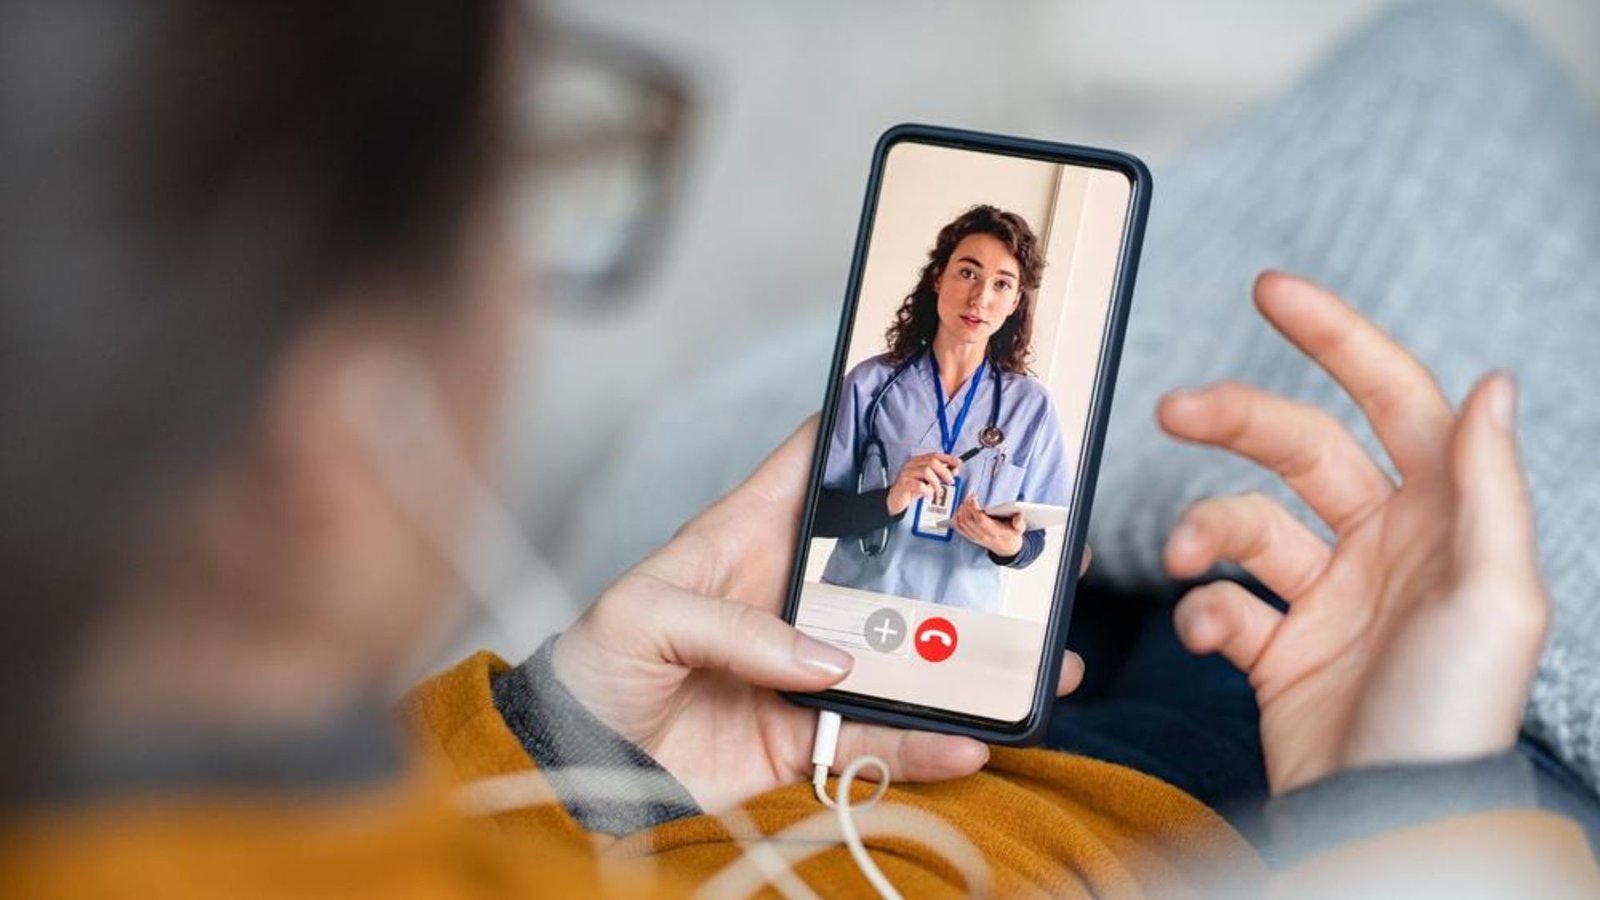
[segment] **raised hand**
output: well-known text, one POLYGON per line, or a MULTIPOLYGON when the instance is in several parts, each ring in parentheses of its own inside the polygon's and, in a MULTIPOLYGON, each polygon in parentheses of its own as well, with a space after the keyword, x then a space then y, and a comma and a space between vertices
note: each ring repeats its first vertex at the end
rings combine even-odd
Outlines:
POLYGON ((1221 560, 1237 563, 1288 603, 1282 614, 1232 582, 1214 582, 1187 593, 1174 614, 1179 637, 1194 652, 1219 652, 1248 674, 1257 694, 1269 784, 1276 794, 1346 768, 1385 763, 1458 759, 1501 752, 1515 742, 1551 612, 1535 553, 1532 516, 1515 442, 1515 384, 1507 374, 1485 376, 1456 412, 1422 363, 1331 292, 1299 278, 1267 272, 1255 284, 1255 302, 1268 321, 1337 380, 1362 409, 1399 473, 1398 485, 1331 414, 1236 382, 1170 394, 1159 404, 1158 421, 1172 436, 1233 451, 1276 472, 1333 531, 1331 545, 1269 497, 1254 495, 1203 500, 1187 511, 1170 536, 1164 556, 1171 575, 1197 577, 1221 560))

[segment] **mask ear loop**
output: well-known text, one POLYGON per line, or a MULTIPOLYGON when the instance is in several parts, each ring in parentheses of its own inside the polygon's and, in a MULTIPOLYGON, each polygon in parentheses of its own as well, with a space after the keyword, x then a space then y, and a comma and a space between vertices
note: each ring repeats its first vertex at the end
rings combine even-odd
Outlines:
MULTIPOLYGON (((453 571, 487 625, 508 648, 516 634, 548 634, 560 629, 578 609, 569 591, 542 553, 526 538, 516 520, 468 459, 435 381, 422 365, 401 352, 373 350, 350 362, 339 385, 344 418, 368 450, 379 482, 422 532, 453 571), (466 535, 448 530, 454 518, 468 525, 466 535)), ((415 671, 429 671, 447 642, 442 640, 429 641, 415 671)))

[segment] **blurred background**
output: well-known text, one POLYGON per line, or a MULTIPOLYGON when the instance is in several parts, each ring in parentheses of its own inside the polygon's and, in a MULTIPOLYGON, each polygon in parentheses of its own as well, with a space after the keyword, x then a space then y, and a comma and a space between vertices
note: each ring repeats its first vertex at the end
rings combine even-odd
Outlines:
MULTIPOLYGON (((547 597, 564 588, 570 612, 638 555, 637 547, 603 548, 608 521, 629 516, 628 509, 595 510, 596 484, 608 470, 657 457, 651 449, 632 446, 641 423, 657 408, 694 390, 695 379, 785 329, 814 328, 823 342, 842 300, 872 144, 880 132, 899 121, 920 121, 1125 149, 1150 161, 1160 184, 1161 164, 1182 146, 1286 88, 1350 32, 1392 4, 1386 0, 1010 0, 996 3, 824 0, 801 3, 753 3, 728 0, 557 0, 547 5, 558 18, 624 37, 658 56, 684 78, 691 102, 690 137, 674 219, 659 259, 623 302, 563 311, 531 325, 525 364, 508 407, 511 423, 503 476, 515 513, 550 566, 534 566, 535 587, 547 597)), ((1590 0, 1499 0, 1494 4, 1522 23, 1564 64, 1594 106, 1600 107, 1600 4, 1590 0)), ((558 620, 521 625, 507 652, 524 652, 558 620)), ((826 357, 817 360, 819 403, 826 357)), ((658 479, 670 486, 674 473, 664 465, 658 479)), ((703 412, 718 430, 719 409, 703 412)))

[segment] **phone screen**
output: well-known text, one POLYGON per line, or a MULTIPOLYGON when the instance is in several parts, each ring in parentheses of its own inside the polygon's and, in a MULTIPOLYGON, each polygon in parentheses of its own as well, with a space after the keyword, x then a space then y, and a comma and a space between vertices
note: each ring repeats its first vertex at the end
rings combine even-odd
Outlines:
POLYGON ((858 259, 823 438, 824 453, 807 518, 793 622, 801 631, 852 652, 856 666, 835 692, 1000 723, 1019 723, 1029 716, 1045 664, 1047 642, 1067 561, 1084 523, 1073 513, 1084 497, 1085 450, 1115 355, 1104 353, 1124 262, 1136 184, 1124 170, 1051 156, 1023 155, 909 139, 897 140, 881 151, 858 259))

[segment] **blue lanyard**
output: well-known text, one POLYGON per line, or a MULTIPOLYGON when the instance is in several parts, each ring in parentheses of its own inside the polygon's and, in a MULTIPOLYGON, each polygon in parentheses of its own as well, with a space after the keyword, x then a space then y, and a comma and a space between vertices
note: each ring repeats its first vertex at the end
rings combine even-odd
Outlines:
POLYGON ((987 361, 985 360, 971 377, 962 405, 957 415, 953 429, 949 426, 946 414, 946 400, 944 395, 937 362, 931 350, 928 354, 932 376, 934 392, 942 442, 943 452, 947 454, 951 453, 961 432, 975 396, 976 390, 985 373, 987 361))

